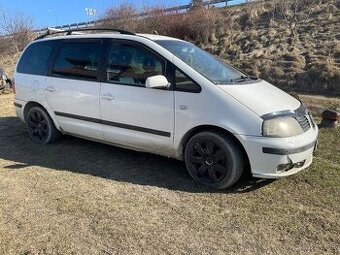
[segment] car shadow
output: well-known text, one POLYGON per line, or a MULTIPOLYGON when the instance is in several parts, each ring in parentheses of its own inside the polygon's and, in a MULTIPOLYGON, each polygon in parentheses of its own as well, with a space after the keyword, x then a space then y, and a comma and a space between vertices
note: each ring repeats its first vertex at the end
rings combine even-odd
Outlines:
POLYGON ((237 183, 232 187, 228 189, 216 191, 195 183, 188 174, 183 162, 147 153, 137 152, 85 140, 69 136, 65 136, 59 141, 53 144, 44 146, 38 145, 31 141, 25 127, 17 117, 0 117, 0 158, 6 160, 16 162, 4 168, 9 171, 16 171, 23 170, 29 166, 39 166, 56 170, 67 171, 95 176, 123 182, 127 182, 140 185, 156 186, 173 190, 177 190, 195 193, 201 192, 224 193, 241 193, 250 192, 268 185, 273 180, 267 180, 255 179, 246 175, 237 183))

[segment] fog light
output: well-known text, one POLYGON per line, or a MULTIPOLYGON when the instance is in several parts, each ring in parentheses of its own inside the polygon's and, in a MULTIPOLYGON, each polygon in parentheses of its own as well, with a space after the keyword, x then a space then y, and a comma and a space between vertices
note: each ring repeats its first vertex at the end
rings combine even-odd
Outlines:
POLYGON ((306 161, 307 160, 304 160, 296 163, 292 163, 292 162, 286 164, 282 164, 278 165, 277 170, 279 172, 285 172, 290 170, 294 168, 299 168, 303 167, 306 161))
POLYGON ((303 167, 306 161, 307 160, 304 160, 300 162, 294 164, 294 167, 299 168, 303 167))

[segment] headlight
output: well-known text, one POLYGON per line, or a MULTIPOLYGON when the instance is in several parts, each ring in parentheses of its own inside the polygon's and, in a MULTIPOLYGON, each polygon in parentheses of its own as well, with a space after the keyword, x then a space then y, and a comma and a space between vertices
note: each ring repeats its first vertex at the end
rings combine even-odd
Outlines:
POLYGON ((295 118, 291 117, 277 117, 279 118, 267 119, 269 120, 264 120, 262 128, 263 134, 263 136, 270 137, 277 137, 281 138, 294 136, 298 135, 303 134, 303 130, 302 128, 295 118))

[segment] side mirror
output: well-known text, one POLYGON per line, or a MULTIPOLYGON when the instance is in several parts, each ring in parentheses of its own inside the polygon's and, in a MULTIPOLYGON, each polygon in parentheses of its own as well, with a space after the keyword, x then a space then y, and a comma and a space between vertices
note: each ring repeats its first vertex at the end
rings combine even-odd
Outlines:
POLYGON ((147 77, 146 84, 146 88, 162 89, 167 88, 171 85, 170 84, 165 76, 161 75, 155 75, 157 76, 152 76, 148 78, 147 77))

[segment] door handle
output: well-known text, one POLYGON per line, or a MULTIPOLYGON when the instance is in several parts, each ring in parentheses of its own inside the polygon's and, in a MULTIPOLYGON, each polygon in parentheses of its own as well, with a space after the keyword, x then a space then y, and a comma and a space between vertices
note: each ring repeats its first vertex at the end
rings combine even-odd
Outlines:
POLYGON ((111 101, 115 99, 112 95, 113 94, 105 94, 103 95, 102 95, 101 99, 102 97, 102 99, 111 101))
POLYGON ((56 89, 53 87, 46 87, 46 90, 50 92, 54 92, 56 89))

